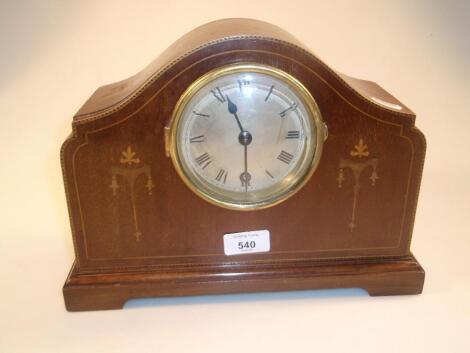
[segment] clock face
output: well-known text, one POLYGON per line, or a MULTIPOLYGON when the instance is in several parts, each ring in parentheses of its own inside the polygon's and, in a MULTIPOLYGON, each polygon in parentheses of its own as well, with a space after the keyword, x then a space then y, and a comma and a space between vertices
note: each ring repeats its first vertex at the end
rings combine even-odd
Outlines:
POLYGON ((314 100, 305 88, 291 76, 274 68, 256 65, 236 65, 216 70, 204 76, 191 85, 179 101, 172 120, 171 133, 172 158, 183 179, 192 190, 209 201, 225 207, 239 209, 250 209, 266 207, 280 202, 299 189, 311 174, 320 156, 324 126, 314 100))

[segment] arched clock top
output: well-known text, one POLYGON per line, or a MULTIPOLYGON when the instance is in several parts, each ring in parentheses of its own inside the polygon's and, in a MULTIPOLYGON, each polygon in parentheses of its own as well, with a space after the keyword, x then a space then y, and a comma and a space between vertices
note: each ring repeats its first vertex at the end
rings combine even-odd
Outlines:
MULTIPOLYGON (((236 58, 239 54, 249 52, 263 52, 271 56, 271 60, 266 62, 274 66, 278 63, 277 56, 288 59, 292 62, 282 69, 287 70, 298 65, 303 65, 314 75, 325 81, 336 93, 359 109, 365 109, 375 115, 381 116, 389 114, 391 120, 395 119, 406 124, 414 122, 414 113, 402 103, 374 82, 357 79, 335 71, 329 67, 294 37, 286 31, 274 25, 261 21, 249 19, 239 19, 235 18, 215 21, 196 28, 179 39, 144 69, 137 74, 125 80, 101 87, 91 96, 74 117, 74 123, 81 124, 106 116, 123 109, 137 99, 138 105, 142 105, 148 97, 158 93, 164 85, 168 84, 168 76, 174 77, 168 72, 181 72, 188 69, 188 64, 208 57, 216 53, 220 55, 225 52, 236 58)), ((226 64, 230 60, 221 60, 220 65, 226 64)), ((296 75, 293 69, 291 74, 296 75)))

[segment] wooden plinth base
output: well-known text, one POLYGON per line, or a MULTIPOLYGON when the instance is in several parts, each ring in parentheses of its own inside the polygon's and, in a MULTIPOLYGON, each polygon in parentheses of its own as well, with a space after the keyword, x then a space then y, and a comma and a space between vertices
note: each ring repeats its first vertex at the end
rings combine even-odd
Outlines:
POLYGON ((316 289, 325 288, 363 288, 372 296, 387 295, 418 294, 422 292, 425 272, 412 255, 411 256, 391 259, 371 259, 315 261, 289 263, 257 264, 255 268, 245 266, 238 268, 232 266, 230 271, 209 266, 201 266, 190 268, 161 268, 149 270, 86 274, 74 265, 63 288, 66 307, 69 311, 116 309, 122 308, 127 300, 138 298, 231 293, 273 291, 316 289))

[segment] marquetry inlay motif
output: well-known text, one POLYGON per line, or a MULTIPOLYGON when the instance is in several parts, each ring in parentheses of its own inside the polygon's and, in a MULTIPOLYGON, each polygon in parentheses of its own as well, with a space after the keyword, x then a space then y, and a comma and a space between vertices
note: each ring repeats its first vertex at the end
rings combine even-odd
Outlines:
POLYGON ((148 195, 152 195, 152 191, 155 186, 152 180, 150 168, 148 165, 141 164, 140 158, 137 158, 136 153, 129 144, 126 150, 122 151, 122 156, 119 161, 121 165, 111 167, 111 175, 112 179, 109 187, 112 188, 113 196, 117 196, 118 189, 121 189, 117 181, 119 175, 123 181, 128 183, 130 190, 130 198, 132 209, 132 216, 134 227, 134 236, 136 241, 140 241, 142 236, 139 226, 138 216, 138 212, 136 204, 136 189, 135 184, 139 176, 145 175, 146 179, 145 189, 147 189, 148 195))
POLYGON ((352 233, 358 225, 357 214, 358 201, 361 188, 360 179, 361 175, 365 170, 372 169, 371 174, 369 178, 371 182, 371 186, 375 186, 379 177, 377 172, 378 160, 377 158, 367 158, 370 154, 367 144, 366 145, 361 137, 358 142, 350 152, 351 159, 341 158, 339 164, 339 173, 336 179, 338 183, 338 188, 342 188, 343 183, 346 179, 345 175, 347 168, 351 171, 354 178, 353 191, 353 197, 351 215, 350 223, 347 225, 352 233))

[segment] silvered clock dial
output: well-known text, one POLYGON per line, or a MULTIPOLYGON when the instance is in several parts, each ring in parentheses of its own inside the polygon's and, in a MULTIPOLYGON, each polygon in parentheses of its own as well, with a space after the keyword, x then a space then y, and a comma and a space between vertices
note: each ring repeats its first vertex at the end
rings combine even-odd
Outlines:
POLYGON ((232 209, 252 209, 268 207, 283 201, 299 189, 312 174, 320 158, 323 141, 326 135, 326 128, 322 121, 320 112, 314 99, 298 80, 281 70, 261 65, 244 64, 223 67, 210 72, 194 82, 181 97, 175 109, 169 131, 169 147, 172 159, 179 173, 187 185, 200 196, 213 203, 232 209))

